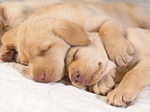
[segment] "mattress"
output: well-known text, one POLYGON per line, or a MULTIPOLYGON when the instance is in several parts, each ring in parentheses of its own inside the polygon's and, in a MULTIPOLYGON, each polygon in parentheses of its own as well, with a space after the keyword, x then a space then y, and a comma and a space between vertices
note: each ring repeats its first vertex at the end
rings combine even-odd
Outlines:
POLYGON ((60 82, 54 83, 41 83, 35 82, 26 78, 20 73, 6 63, 1 63, 0 66, 0 112, 150 112, 150 87, 145 88, 140 94, 135 101, 131 103, 132 104, 127 107, 115 107, 110 105, 105 101, 106 97, 94 94, 77 88, 71 85, 66 85, 60 82))

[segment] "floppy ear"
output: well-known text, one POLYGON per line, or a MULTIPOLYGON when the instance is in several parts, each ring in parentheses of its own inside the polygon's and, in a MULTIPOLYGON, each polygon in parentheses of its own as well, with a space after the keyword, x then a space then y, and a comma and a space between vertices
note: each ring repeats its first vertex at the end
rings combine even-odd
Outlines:
POLYGON ((68 52, 65 59, 65 63, 68 70, 68 66, 74 61, 75 61, 74 56, 75 56, 77 52, 80 48, 79 46, 75 47, 71 47, 68 52))
POLYGON ((65 59, 65 67, 66 65, 65 73, 66 77, 68 75, 69 71, 68 72, 70 64, 74 61, 76 60, 74 58, 77 52, 80 48, 79 46, 76 47, 71 47, 68 52, 65 59))
POLYGON ((59 20, 53 30, 54 34, 56 35, 65 41, 72 46, 81 45, 88 45, 90 44, 90 40, 89 40, 85 31, 84 28, 83 28, 79 25, 75 23, 65 20, 60 20, 60 22, 59 20))
POLYGON ((3 48, 8 49, 15 49, 16 43, 15 45, 16 41, 16 36, 18 29, 18 27, 16 27, 11 29, 5 33, 4 34, 1 39, 2 44, 3 48))

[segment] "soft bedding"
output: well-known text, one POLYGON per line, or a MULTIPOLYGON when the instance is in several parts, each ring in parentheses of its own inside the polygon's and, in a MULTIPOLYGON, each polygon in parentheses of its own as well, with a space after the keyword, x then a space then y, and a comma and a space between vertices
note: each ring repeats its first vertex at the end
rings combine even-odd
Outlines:
POLYGON ((111 106, 105 102, 105 97, 98 95, 82 90, 70 85, 66 85, 60 82, 56 83, 41 83, 35 82, 26 78, 21 74, 9 65, 6 63, 1 63, 0 66, 0 112, 149 112, 150 110, 150 87, 145 88, 141 93, 137 99, 128 107, 124 108, 125 107, 115 107, 111 106))

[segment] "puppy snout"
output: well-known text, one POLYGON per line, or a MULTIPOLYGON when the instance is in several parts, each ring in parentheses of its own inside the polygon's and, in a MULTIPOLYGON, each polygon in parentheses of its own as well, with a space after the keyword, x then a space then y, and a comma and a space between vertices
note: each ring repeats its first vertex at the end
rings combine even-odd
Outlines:
POLYGON ((92 78, 87 78, 81 75, 80 71, 76 71, 72 73, 74 74, 71 75, 71 81, 74 83, 72 84, 81 89, 85 89, 86 87, 86 86, 90 80, 92 78))
POLYGON ((82 82, 82 78, 79 72, 80 71, 75 71, 71 76, 72 81, 76 83, 81 83, 82 82))
POLYGON ((34 81, 39 82, 45 82, 45 74, 43 73, 41 73, 39 74, 34 77, 33 78, 34 81))

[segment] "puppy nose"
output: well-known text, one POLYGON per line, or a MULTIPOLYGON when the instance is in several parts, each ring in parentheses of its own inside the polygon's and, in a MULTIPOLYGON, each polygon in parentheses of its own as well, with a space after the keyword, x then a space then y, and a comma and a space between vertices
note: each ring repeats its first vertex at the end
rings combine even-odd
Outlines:
POLYGON ((45 75, 46 74, 42 73, 40 74, 39 74, 33 77, 33 80, 37 82, 44 82, 45 80, 45 75))
POLYGON ((81 83, 82 82, 82 78, 79 72, 80 71, 76 71, 72 74, 71 78, 73 82, 77 83, 81 83))

